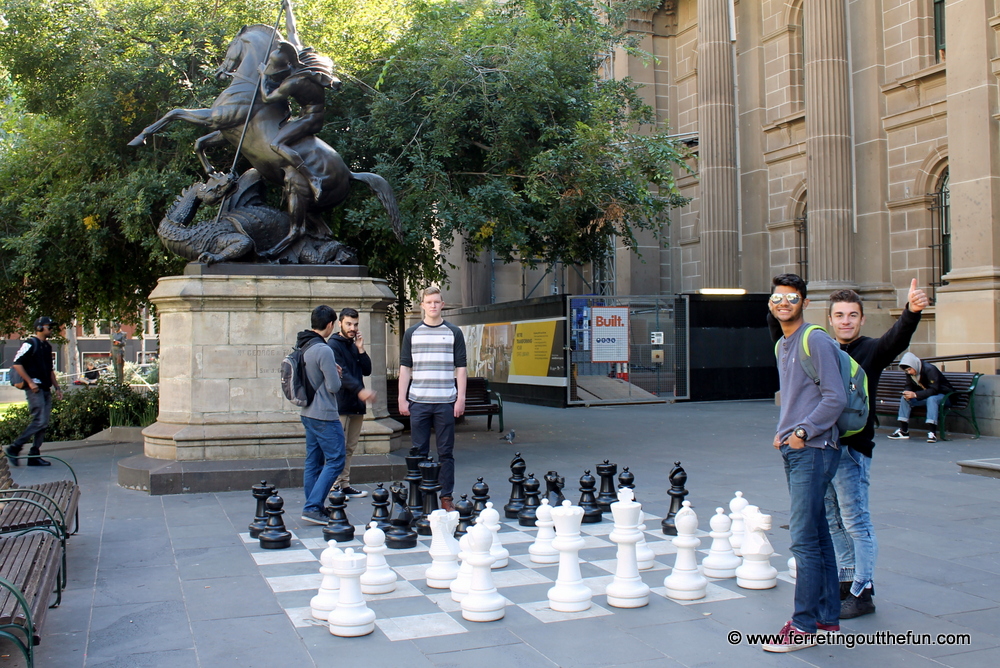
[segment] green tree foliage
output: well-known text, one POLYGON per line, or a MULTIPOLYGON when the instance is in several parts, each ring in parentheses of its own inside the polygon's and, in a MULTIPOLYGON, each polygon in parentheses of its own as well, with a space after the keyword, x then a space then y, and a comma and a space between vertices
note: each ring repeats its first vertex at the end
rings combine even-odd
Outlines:
MULTIPOLYGON (((683 157, 628 80, 604 80, 601 73, 614 49, 633 49, 624 28, 627 11, 651 0, 596 5, 584 0, 303 0, 294 6, 302 40, 335 59, 345 86, 329 96, 325 140, 342 153, 353 171, 375 171, 394 186, 404 220, 405 244, 393 240, 384 211, 366 188, 358 187, 330 221, 337 237, 356 247, 374 275, 386 277, 397 292, 445 277, 441 251, 458 240, 471 256, 490 249, 505 261, 584 263, 600 257, 611 233, 630 244, 637 229, 659 230, 663 212, 682 203, 671 176, 683 157)), ((45 312, 59 318, 128 317, 136 312, 159 276, 178 272, 184 262, 165 253, 154 230, 176 194, 200 174, 190 149, 202 130, 179 122, 137 150, 125 144, 145 126, 173 107, 207 107, 224 86, 211 77, 230 39, 246 23, 275 23, 280 2, 259 0, 0 0, 0 94, 5 100, 0 116, 0 290, 0 327, 11 329, 26 314, 45 312)), ((212 156, 217 165, 229 165, 233 154, 227 147, 212 156)))

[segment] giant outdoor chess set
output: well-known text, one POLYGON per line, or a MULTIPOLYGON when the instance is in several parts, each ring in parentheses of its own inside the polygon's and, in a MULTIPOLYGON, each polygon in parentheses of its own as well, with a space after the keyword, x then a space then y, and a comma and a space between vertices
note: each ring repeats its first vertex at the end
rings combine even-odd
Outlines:
POLYGON ((351 526, 346 520, 344 494, 331 493, 331 519, 320 537, 301 537, 284 530, 280 498, 264 483, 254 488, 258 514, 242 539, 281 606, 296 627, 323 626, 342 638, 369 634, 377 628, 391 641, 464 633, 478 625, 503 619, 509 606, 516 606, 543 624, 616 614, 641 614, 651 594, 685 606, 743 598, 753 590, 774 588, 778 579, 794 583, 793 574, 777 571, 770 562, 775 555, 764 533, 771 521, 737 492, 726 514, 720 506, 710 520, 711 534, 698 529, 699 519, 684 497, 686 475, 678 463, 671 472, 671 507, 659 527, 656 516, 643 512, 630 486, 635 477, 623 469, 616 494, 612 481, 618 467, 606 461, 597 467, 602 482, 600 495, 589 470, 581 480, 581 498, 578 506, 562 498, 563 479, 550 470, 544 500, 532 475, 524 478, 524 463, 518 454, 512 463, 511 500, 502 508, 494 508, 482 477, 473 487, 473 502, 464 497, 451 513, 436 508, 436 464, 411 455, 408 460, 412 490, 422 491, 421 521, 414 520, 405 489, 399 484, 392 486, 393 508, 389 513, 388 491, 379 486, 372 498, 373 516, 368 526, 351 526))

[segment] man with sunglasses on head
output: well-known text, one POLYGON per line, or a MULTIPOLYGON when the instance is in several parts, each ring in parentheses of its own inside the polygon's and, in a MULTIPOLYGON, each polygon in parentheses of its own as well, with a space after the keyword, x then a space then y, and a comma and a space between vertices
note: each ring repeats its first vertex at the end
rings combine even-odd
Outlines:
POLYGON ((839 602, 837 564, 826 516, 824 500, 827 488, 837 469, 841 455, 838 443, 839 434, 836 423, 848 401, 840 372, 837 345, 829 335, 819 329, 807 330, 803 312, 808 302, 805 282, 796 274, 781 274, 773 278, 774 291, 769 300, 769 312, 779 324, 783 335, 777 347, 781 410, 773 445, 782 454, 791 503, 789 525, 792 552, 797 566, 793 616, 780 631, 776 640, 761 645, 768 652, 789 652, 815 645, 816 632, 839 631, 839 602), (815 383, 802 367, 801 358, 807 347, 818 379, 815 383))
POLYGON ((22 382, 29 407, 31 419, 26 429, 5 451, 12 465, 19 465, 20 453, 25 443, 32 439, 32 443, 27 460, 28 466, 50 466, 51 462, 41 458, 40 450, 52 410, 52 398, 51 387, 55 388, 57 399, 62 400, 62 394, 53 366, 51 345, 47 342, 57 324, 50 318, 45 316, 37 319, 34 324, 35 334, 24 342, 15 356, 11 369, 16 383, 22 382))

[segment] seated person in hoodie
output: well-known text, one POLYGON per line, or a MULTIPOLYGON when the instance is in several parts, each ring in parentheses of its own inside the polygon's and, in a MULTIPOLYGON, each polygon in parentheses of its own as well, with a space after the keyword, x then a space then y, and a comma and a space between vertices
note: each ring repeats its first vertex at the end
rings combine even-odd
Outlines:
POLYGON ((926 406, 927 410, 926 422, 928 427, 927 442, 933 443, 938 440, 936 434, 940 410, 947 396, 953 389, 941 371, 931 363, 923 362, 913 353, 905 353, 898 366, 908 374, 907 382, 899 408, 898 419, 901 426, 888 437, 892 439, 909 439, 908 424, 912 408, 918 406, 926 406))

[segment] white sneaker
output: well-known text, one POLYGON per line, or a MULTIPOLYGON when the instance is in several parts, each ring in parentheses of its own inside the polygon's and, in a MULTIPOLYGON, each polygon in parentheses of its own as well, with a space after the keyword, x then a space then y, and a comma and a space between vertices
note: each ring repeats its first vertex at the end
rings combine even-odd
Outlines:
POLYGON ((930 443, 934 443, 938 441, 938 439, 935 432, 931 431, 929 431, 927 435, 927 442, 930 443))
POLYGON ((897 440, 908 440, 910 437, 908 433, 904 432, 899 429, 897 429, 887 437, 890 439, 897 440))

